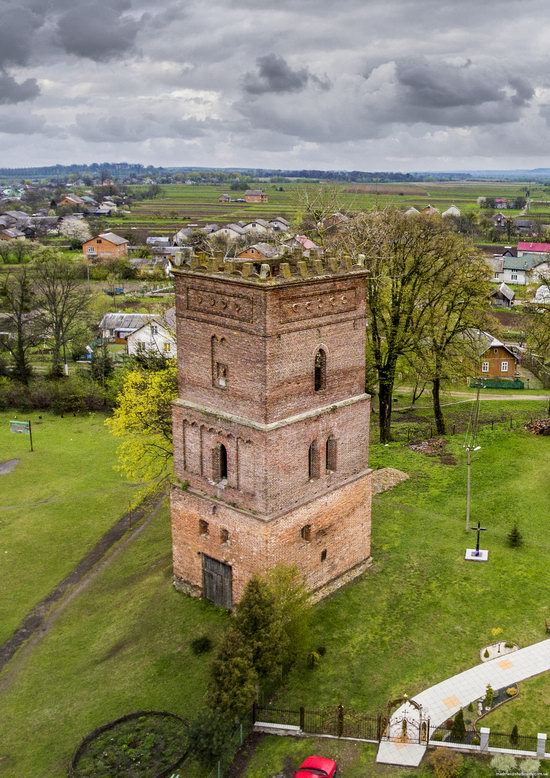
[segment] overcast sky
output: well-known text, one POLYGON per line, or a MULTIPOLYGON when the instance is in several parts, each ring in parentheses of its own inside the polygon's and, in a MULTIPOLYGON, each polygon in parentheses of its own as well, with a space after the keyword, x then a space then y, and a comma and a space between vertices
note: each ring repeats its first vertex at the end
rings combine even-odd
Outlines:
POLYGON ((0 167, 96 161, 128 161, 149 164, 381 170, 435 170, 550 166, 550 4, 543 0, 220 0, 0 0, 0 167))

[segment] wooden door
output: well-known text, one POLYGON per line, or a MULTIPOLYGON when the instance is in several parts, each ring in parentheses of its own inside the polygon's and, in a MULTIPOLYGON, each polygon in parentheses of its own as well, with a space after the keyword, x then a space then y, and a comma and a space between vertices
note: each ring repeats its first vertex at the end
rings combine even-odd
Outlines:
POLYGON ((227 609, 231 609, 233 604, 232 599, 232 570, 231 566, 203 554, 202 558, 203 562, 203 597, 216 605, 227 609))

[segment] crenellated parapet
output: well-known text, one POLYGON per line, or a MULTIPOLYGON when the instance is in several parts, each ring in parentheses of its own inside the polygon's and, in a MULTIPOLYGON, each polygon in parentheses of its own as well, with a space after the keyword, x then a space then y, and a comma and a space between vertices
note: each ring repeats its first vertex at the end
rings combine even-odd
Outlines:
POLYGON ((350 255, 334 256, 321 256, 304 257, 302 253, 297 256, 292 252, 267 262, 255 263, 248 260, 228 259, 221 255, 194 255, 187 258, 183 255, 174 257, 172 268, 175 275, 198 275, 233 278, 246 282, 264 285, 279 285, 291 282, 302 282, 308 279, 334 277, 346 275, 364 275, 368 273, 363 254, 353 259, 350 255))

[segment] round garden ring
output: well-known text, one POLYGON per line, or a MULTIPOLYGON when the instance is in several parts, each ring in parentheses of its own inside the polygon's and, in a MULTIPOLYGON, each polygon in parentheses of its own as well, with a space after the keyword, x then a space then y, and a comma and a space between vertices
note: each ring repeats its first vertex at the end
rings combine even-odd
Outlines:
POLYGON ((140 711, 124 716, 94 730, 83 739, 73 755, 69 771, 69 778, 163 778, 170 775, 185 759, 188 747, 188 723, 182 718, 173 713, 153 711, 140 711))

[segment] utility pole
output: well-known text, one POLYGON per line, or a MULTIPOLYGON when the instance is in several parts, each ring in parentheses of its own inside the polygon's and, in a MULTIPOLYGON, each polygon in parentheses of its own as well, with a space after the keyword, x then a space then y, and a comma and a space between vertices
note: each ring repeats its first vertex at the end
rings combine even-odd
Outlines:
POLYGON ((475 445, 476 441, 479 417, 480 396, 481 386, 479 385, 477 389, 477 393, 475 405, 471 415, 469 432, 467 442, 465 446, 467 455, 467 480, 466 503, 466 515, 465 528, 468 533, 470 529, 471 489, 471 467, 472 461, 471 457, 472 451, 477 452, 481 447, 475 445))

